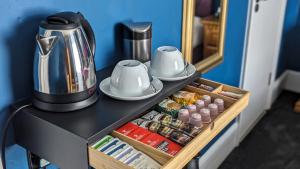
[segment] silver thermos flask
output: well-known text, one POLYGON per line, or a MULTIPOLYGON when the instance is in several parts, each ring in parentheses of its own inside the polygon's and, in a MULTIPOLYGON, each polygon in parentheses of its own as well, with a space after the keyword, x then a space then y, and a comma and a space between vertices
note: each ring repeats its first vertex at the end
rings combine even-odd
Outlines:
POLYGON ((127 22, 129 23, 124 23, 123 28, 123 48, 124 54, 126 59, 132 59, 140 61, 143 63, 150 61, 151 56, 152 40, 152 23, 150 22, 127 22))

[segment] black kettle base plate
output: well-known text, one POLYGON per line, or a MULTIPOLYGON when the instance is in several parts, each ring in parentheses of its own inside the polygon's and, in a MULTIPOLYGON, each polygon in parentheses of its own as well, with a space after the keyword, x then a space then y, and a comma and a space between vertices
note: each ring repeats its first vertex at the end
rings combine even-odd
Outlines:
POLYGON ((47 111, 60 113, 73 111, 85 108, 95 103, 97 100, 99 96, 99 92, 97 89, 94 94, 90 97, 84 100, 77 102, 60 104, 56 104, 44 102, 38 99, 34 98, 33 98, 32 102, 35 107, 42 110, 47 111))

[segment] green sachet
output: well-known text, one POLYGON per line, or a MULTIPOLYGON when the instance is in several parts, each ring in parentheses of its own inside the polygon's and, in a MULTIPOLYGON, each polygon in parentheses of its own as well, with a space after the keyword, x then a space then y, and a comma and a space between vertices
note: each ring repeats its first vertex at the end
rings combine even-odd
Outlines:
POLYGON ((102 138, 102 139, 98 141, 93 145, 92 146, 93 149, 97 149, 103 146, 109 142, 109 141, 113 139, 113 137, 109 135, 106 136, 102 138))

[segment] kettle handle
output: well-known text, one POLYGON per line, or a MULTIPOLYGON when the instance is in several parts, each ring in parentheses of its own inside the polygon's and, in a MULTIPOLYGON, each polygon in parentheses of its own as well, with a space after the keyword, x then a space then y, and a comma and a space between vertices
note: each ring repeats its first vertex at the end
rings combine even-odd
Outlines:
POLYGON ((88 41, 93 57, 95 57, 95 50, 96 44, 95 37, 94 33, 90 24, 83 16, 79 11, 78 13, 81 17, 81 24, 87 36, 88 41))

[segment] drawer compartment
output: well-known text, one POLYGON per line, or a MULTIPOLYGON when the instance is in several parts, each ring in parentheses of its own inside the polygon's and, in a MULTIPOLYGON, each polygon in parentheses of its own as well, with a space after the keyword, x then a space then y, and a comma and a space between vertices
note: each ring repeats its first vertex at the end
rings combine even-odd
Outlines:
POLYGON ((236 100, 237 100, 243 97, 247 92, 238 88, 226 85, 222 85, 220 89, 221 90, 219 90, 215 93, 222 95, 226 97, 232 98, 236 100), (240 96, 238 97, 233 97, 227 96, 221 93, 224 92, 228 92, 233 93, 238 95, 236 96, 240 96))
POLYGON ((196 83, 193 83, 197 89, 201 89, 209 92, 216 93, 218 91, 222 90, 222 85, 223 84, 219 83, 209 80, 201 78, 199 78, 195 81, 194 82, 196 83), (196 87, 196 86, 202 85, 200 84, 208 86, 213 88, 213 90, 209 90, 202 87, 196 87))
MULTIPOLYGON (((88 148, 89 160, 89 165, 96 169, 133 169, 133 167, 127 165, 108 155, 95 149, 94 150, 91 146, 88 148)), ((161 165, 165 164, 168 161, 173 157, 171 156, 158 150, 154 149, 153 148, 149 146, 132 139, 128 137, 118 133, 114 131, 110 135, 116 138, 117 138, 133 147, 135 149, 147 155, 161 165)))
MULTIPOLYGON (((217 135, 233 120, 239 115, 248 104, 250 94, 246 91, 233 87, 225 85, 205 79, 199 78, 196 82, 214 87, 214 91, 209 91, 202 89, 189 85, 182 89, 188 91, 200 94, 201 95, 210 95, 212 99, 219 98, 223 99, 225 104, 225 111, 221 113, 216 117, 208 124, 204 124, 201 132, 186 145, 174 156, 168 154, 162 151, 156 149, 139 141, 133 139, 127 136, 122 134, 115 131, 112 132, 111 135, 129 144, 136 149, 144 153, 156 161, 160 164, 162 169, 181 169, 193 158, 217 135), (242 98, 236 99, 231 98, 218 94, 222 91, 228 91, 237 93, 242 94, 242 98)), ((100 169, 133 168, 128 166, 105 154, 93 149, 94 148, 89 147, 88 151, 89 155, 89 162, 91 166, 97 169, 100 169)))
POLYGON ((209 91, 204 89, 199 87, 195 87, 194 85, 187 85, 190 87, 194 87, 193 90, 198 90, 202 91, 204 90, 204 92, 206 91, 217 94, 224 96, 227 98, 235 100, 242 99, 242 97, 248 93, 248 92, 239 88, 223 84, 209 80, 202 78, 200 78, 195 81, 195 82, 199 84, 202 84, 213 87, 214 89, 213 91, 209 91), (232 92, 241 96, 240 98, 235 98, 224 95, 221 92, 223 91, 228 92, 232 92))

